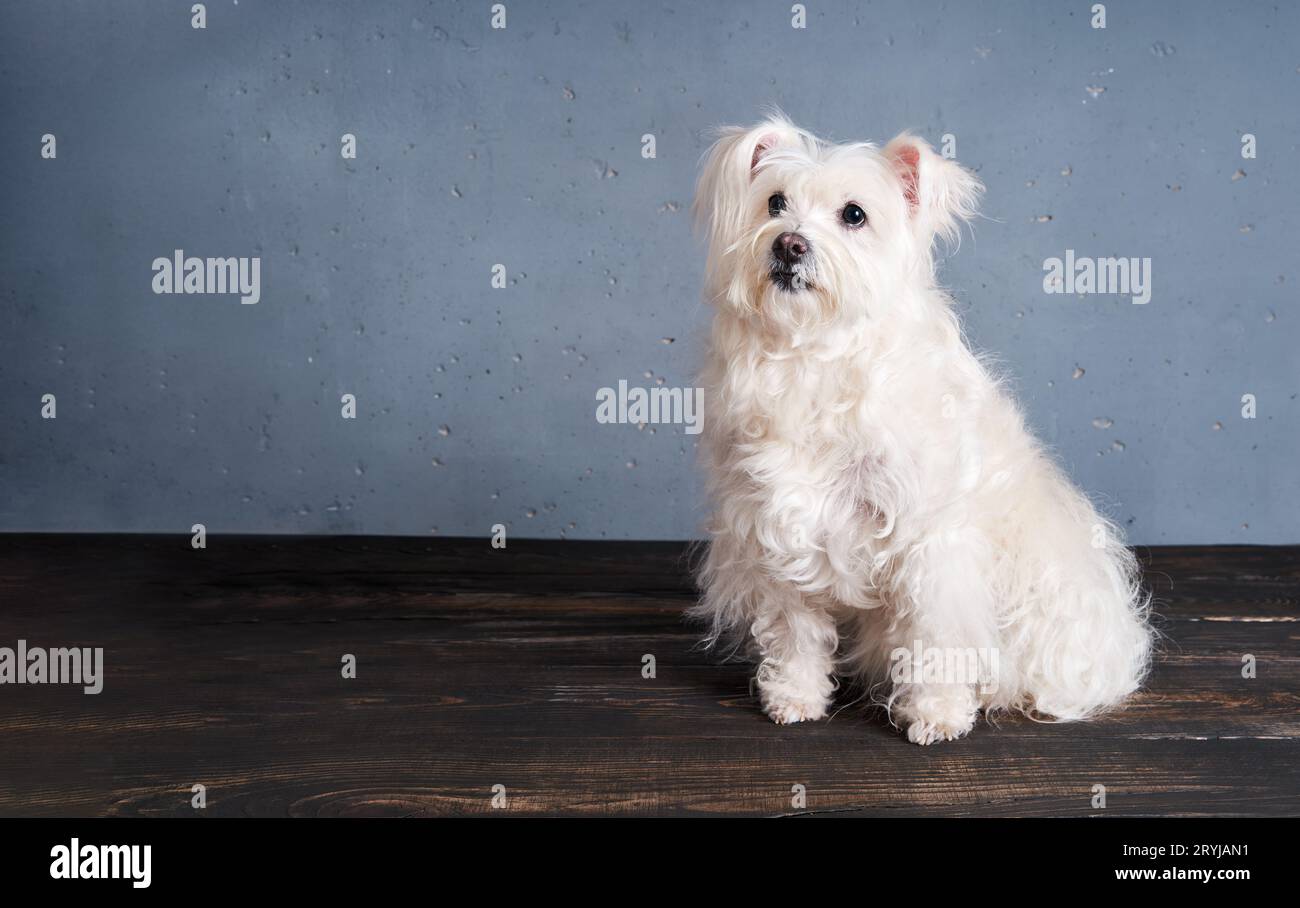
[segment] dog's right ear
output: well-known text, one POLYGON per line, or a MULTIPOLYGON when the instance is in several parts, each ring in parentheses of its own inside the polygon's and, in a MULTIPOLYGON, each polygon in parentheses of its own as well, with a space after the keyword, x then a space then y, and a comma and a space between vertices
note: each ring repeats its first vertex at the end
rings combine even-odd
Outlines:
POLYGON ((729 127, 719 130, 719 137, 705 154, 692 208, 693 218, 697 228, 705 232, 712 247, 735 231, 741 221, 744 202, 754 176, 768 153, 780 148, 802 146, 808 139, 807 135, 783 118, 775 117, 753 128, 729 127))

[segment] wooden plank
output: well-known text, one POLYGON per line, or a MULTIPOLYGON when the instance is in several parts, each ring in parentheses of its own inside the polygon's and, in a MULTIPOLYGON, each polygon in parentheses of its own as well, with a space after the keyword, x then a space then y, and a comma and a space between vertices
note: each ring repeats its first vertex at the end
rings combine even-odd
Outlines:
POLYGON ((489 813, 492 785, 505 784, 513 813, 618 814, 790 814, 791 785, 807 786, 809 813, 890 815, 1091 813, 1092 785, 1107 786, 1107 814, 1300 814, 1299 549, 1292 548, 1155 549, 1142 554, 1157 594, 1164 643, 1149 687, 1124 711, 1087 725, 1050 725, 1010 716, 960 742, 923 749, 906 744, 877 712, 847 703, 829 722, 780 729, 765 720, 748 694, 748 668, 699 651, 680 615, 693 596, 681 544, 517 542, 498 552, 481 540, 210 538, 207 551, 189 550, 187 537, 0 536, 0 644, 104 646, 107 674, 103 693, 91 697, 65 686, 0 686, 0 815, 190 814, 190 785, 209 786, 209 815, 462 814, 489 813), (345 652, 358 656, 358 678, 342 680, 338 661, 345 652), (656 656, 657 678, 640 677, 644 654, 656 656), (1257 660, 1257 678, 1241 678, 1241 656, 1257 660))

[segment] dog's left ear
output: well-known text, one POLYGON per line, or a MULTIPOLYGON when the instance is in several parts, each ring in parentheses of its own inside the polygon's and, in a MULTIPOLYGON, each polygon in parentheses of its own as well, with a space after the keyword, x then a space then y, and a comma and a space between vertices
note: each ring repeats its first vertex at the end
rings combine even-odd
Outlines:
POLYGON ((904 132, 892 140, 884 148, 884 154, 899 179, 918 238, 928 248, 936 236, 941 236, 951 244, 959 240, 961 223, 974 218, 979 197, 985 189, 978 178, 955 162, 941 157, 922 139, 904 132))

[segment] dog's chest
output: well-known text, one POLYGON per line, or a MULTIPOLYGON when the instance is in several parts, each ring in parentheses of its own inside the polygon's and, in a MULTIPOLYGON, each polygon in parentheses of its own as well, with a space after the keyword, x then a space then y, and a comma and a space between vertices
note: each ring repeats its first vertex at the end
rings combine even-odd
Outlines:
POLYGON ((870 440, 862 404, 865 391, 858 377, 817 364, 788 359, 760 362, 745 374, 729 376, 726 394, 718 401, 722 412, 720 465, 777 498, 798 489, 800 499, 852 496, 852 487, 863 485, 865 471, 880 470, 883 465, 870 440))
POLYGON ((763 358, 743 369, 738 368, 727 373, 722 408, 731 429, 741 438, 816 452, 853 443, 852 439, 861 434, 866 390, 862 376, 850 369, 800 358, 763 358))

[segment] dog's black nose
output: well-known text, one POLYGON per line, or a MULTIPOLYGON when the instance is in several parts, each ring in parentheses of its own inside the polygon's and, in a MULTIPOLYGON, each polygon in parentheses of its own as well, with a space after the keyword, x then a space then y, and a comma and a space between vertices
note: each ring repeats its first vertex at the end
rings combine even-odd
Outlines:
POLYGON ((808 241, 800 234, 792 232, 785 232, 777 236, 773 243, 772 250, 774 255, 778 261, 786 265, 793 265, 799 262, 803 256, 807 254, 809 246, 808 241))

